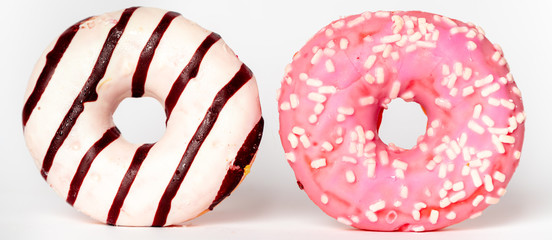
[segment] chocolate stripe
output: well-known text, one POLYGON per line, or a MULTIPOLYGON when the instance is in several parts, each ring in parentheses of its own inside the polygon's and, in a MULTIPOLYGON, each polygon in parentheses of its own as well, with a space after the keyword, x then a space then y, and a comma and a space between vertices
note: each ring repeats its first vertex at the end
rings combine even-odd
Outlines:
POLYGON ((81 186, 90 168, 92 163, 97 156, 101 151, 118 138, 119 138, 120 134, 119 130, 115 126, 106 131, 103 135, 86 153, 81 160, 78 167, 76 172, 72 179, 66 201, 71 205, 73 205, 78 195, 81 186))
POLYGON ((106 222, 111 225, 115 225, 119 216, 122 206, 127 195, 145 158, 146 158, 150 150, 155 144, 144 144, 137 149, 130 165, 120 185, 117 193, 110 208, 106 222))
POLYGON ((235 160, 233 164, 228 171, 223 181, 215 199, 209 207, 209 210, 213 210, 215 206, 219 204, 223 200, 230 195, 233 190, 237 187, 243 177, 245 173, 245 169, 251 162, 255 156, 260 142, 261 141, 264 122, 262 116, 258 122, 248 135, 246 139, 239 150, 236 156, 235 160))
POLYGON ((25 126, 29 118, 49 83, 54 73, 56 68, 75 35, 78 31, 81 23, 87 20, 86 19, 77 23, 65 30, 57 40, 53 48, 46 56, 46 63, 39 76, 33 90, 25 103, 23 110, 22 115, 23 126, 25 126))
POLYGON ((41 172, 42 176, 46 179, 56 154, 59 149, 69 134, 77 119, 84 110, 84 103, 97 100, 96 88, 99 82, 103 77, 105 73, 112 54, 131 16, 138 7, 132 7, 124 10, 117 24, 111 29, 99 55, 91 74, 77 97, 58 128, 55 135, 52 140, 43 161, 41 172))
POLYGON ((152 226, 161 226, 165 225, 167 217, 170 211, 171 203, 183 181, 201 146, 216 122, 219 114, 229 99, 246 83, 252 78, 252 73, 248 67, 242 64, 241 68, 233 77, 217 94, 198 128, 197 129, 189 143, 173 176, 161 198, 153 221, 152 226))
POLYGON ((159 43, 165 32, 171 23, 173 19, 181 14, 174 12, 167 12, 163 17, 153 32, 144 48, 143 49, 139 58, 135 72, 132 79, 132 97, 139 97, 143 96, 147 74, 156 49, 159 43))
POLYGON ((165 101, 165 108, 167 119, 169 119, 173 109, 181 95, 189 80, 196 77, 202 60, 207 52, 211 47, 214 44, 221 38, 218 34, 212 33, 207 36, 197 49, 187 65, 185 67, 176 80, 173 84, 169 93, 165 101))

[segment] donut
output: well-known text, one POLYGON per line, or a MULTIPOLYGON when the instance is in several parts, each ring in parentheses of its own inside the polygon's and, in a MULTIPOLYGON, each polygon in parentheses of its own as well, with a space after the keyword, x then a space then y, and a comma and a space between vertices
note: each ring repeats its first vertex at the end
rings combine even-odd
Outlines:
POLYGON ((292 63, 287 66, 278 97, 280 136, 286 158, 293 170, 299 186, 320 209, 340 222, 360 229, 382 231, 428 231, 440 229, 479 215, 486 207, 499 201, 519 162, 523 140, 525 117, 520 91, 516 85, 500 47, 488 40, 480 27, 443 16, 419 11, 377 11, 348 16, 335 21, 321 29, 294 55, 292 63), (391 101, 398 98, 419 104, 427 116, 426 132, 418 137, 415 147, 405 149, 383 142, 377 134, 383 112, 391 101))
POLYGON ((218 34, 206 30, 175 12, 145 7, 133 7, 84 19, 69 27, 45 51, 38 61, 30 77, 22 113, 23 131, 27 146, 42 176, 55 191, 76 209, 103 223, 126 226, 165 226, 179 224, 211 210, 231 193, 249 172, 262 136, 263 125, 256 81, 250 69, 240 61, 218 34), (156 99, 164 108, 166 115, 166 132, 156 143, 133 144, 126 140, 114 124, 112 115, 121 101, 130 98, 150 97, 156 99))

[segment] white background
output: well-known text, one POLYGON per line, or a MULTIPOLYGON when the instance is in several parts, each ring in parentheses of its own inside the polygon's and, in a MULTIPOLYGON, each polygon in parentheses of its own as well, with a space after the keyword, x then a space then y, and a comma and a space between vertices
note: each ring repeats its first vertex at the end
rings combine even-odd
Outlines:
MULTIPOLYGON (((1 51, 0 56, 0 160, 0 239, 215 239, 410 239, 486 239, 492 237, 498 239, 549 239, 552 225, 552 159, 549 146, 552 142, 552 74, 552 20, 549 15, 552 10, 552 1, 470 1, 415 0, 345 1, 219 1, 90 1, 50 0, 46 1, 4 1, 0 10, 1 51), (376 10, 423 10, 474 23, 484 28, 490 40, 502 46, 516 81, 523 94, 527 116, 525 141, 520 165, 500 203, 487 209, 482 216, 436 232, 422 233, 387 233, 358 231, 338 223, 321 212, 296 185, 293 173, 284 158, 278 135, 276 91, 279 87, 285 65, 291 61, 291 57, 314 33, 334 19, 347 15, 376 10), (70 25, 86 17, 135 5, 159 7, 179 12, 208 29, 219 33, 256 75, 259 87, 265 123, 264 136, 252 171, 239 188, 212 212, 186 223, 182 227, 160 228, 131 228, 113 227, 100 224, 75 211, 51 190, 41 177, 26 149, 22 135, 21 114, 23 95, 32 68, 45 47, 70 25)), ((150 129, 137 130, 133 133, 123 129, 123 135, 135 134, 140 137, 153 138, 162 133, 162 120, 146 118, 144 122, 156 125, 150 129)), ((120 112, 120 121, 132 128, 125 120, 135 114, 132 109, 140 104, 128 104, 127 111, 120 112)), ((152 118, 160 117, 162 112, 159 106, 150 104, 158 114, 151 114, 152 118)))

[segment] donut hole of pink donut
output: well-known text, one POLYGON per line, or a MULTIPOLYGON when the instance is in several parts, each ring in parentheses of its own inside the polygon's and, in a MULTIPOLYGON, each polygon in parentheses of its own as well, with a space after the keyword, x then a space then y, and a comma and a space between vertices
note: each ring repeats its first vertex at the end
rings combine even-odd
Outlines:
POLYGON ((426 132, 427 128, 427 117, 424 112, 422 107, 418 104, 414 102, 406 102, 401 97, 393 100, 389 103, 387 109, 382 110, 380 125, 377 132, 380 139, 389 146, 392 146, 405 149, 409 149, 413 148, 426 132))
POLYGON ((298 181, 312 201, 326 213, 341 223, 361 229, 383 231, 429 231, 443 228, 470 218, 478 217, 487 206, 498 203, 519 162, 524 135, 525 117, 521 95, 499 46, 488 41, 482 29, 472 24, 425 12, 390 12, 380 11, 348 16, 333 22, 316 33, 293 58, 293 62, 287 66, 278 98, 280 123, 280 136, 286 157, 298 181), (399 98, 419 104, 427 116, 427 126, 423 135, 418 138, 415 146, 409 149, 398 148, 384 143, 378 133, 383 110, 392 100, 399 98))

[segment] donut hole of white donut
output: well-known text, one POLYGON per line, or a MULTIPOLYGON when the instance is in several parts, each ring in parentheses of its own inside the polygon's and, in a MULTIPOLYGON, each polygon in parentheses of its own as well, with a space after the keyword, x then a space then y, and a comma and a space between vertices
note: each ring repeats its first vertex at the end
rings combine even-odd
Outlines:
POLYGON ((166 118, 162 107, 156 99, 149 97, 144 97, 140 98, 126 98, 119 104, 113 115, 113 120, 118 129, 121 131, 122 136, 128 141, 135 144, 150 143, 154 143, 158 141, 164 133, 166 128, 165 124, 166 118))
POLYGON ((394 146, 405 149, 410 149, 417 145, 418 139, 426 133, 427 120, 429 120, 419 104, 414 102, 407 102, 400 98, 396 98, 389 103, 387 109, 382 112, 382 121, 378 131, 380 139, 385 143, 392 148, 394 146))

